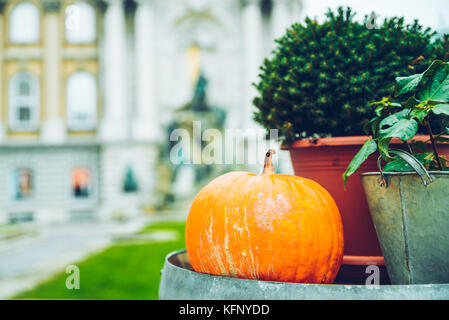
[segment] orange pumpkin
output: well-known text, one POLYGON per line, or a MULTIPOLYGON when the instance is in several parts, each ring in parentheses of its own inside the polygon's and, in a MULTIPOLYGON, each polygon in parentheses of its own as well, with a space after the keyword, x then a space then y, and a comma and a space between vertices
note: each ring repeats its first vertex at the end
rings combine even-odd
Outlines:
POLYGON ((272 159, 273 150, 269 150, 266 155, 264 171, 261 175, 244 172, 231 172, 218 177, 203 188, 194 199, 189 212, 185 231, 187 252, 190 263, 196 272, 252 279, 306 283, 332 283, 336 276, 340 267, 343 255, 343 232, 340 214, 335 202, 328 192, 317 183, 311 180, 286 174, 274 174, 272 159))

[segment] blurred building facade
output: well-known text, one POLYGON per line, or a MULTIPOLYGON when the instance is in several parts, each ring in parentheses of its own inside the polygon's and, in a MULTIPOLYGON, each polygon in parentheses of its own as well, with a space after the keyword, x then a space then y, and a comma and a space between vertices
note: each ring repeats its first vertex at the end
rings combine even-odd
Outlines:
POLYGON ((82 217, 110 218, 116 214, 135 215, 150 207, 157 179, 156 164, 158 144, 165 139, 163 126, 167 124, 174 109, 190 100, 192 87, 201 68, 210 80, 210 99, 213 104, 223 106, 228 114, 226 127, 239 128, 254 126, 251 119, 254 90, 250 84, 257 80, 258 69, 264 56, 269 55, 275 37, 280 36, 288 25, 299 17, 301 6, 298 0, 220 0, 58 1, 12 0, 0 2, 0 222, 31 220, 42 222, 61 221, 82 217))

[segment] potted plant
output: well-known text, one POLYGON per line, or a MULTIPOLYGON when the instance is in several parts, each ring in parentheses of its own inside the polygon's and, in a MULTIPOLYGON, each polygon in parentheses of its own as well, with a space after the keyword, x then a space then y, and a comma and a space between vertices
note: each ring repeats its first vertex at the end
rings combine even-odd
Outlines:
POLYGON ((375 227, 385 259, 389 275, 393 284, 449 283, 449 160, 440 153, 438 143, 449 143, 449 63, 436 59, 425 72, 405 77, 396 77, 397 87, 395 95, 401 102, 393 102, 389 97, 375 103, 375 115, 365 128, 371 133, 372 138, 366 141, 350 163, 343 176, 345 182, 350 175, 354 173, 367 158, 377 150, 380 154, 378 161, 379 171, 371 173, 361 173, 362 180, 375 227), (420 126, 427 130, 430 147, 424 142, 414 140, 420 126), (404 141, 405 150, 391 148, 390 142, 394 137, 404 141), (387 162, 382 169, 382 159, 387 162))
MULTIPOLYGON (((339 8, 337 13, 329 11, 323 24, 307 17, 304 24, 293 24, 279 40, 271 58, 265 60, 261 68, 260 81, 255 85, 259 93, 253 102, 257 108, 254 119, 269 129, 278 129, 285 146, 290 150, 295 174, 317 181, 331 193, 340 209, 345 233, 345 260, 353 264, 365 264, 382 263, 381 252, 372 222, 360 178, 351 176, 346 192, 340 177, 353 155, 367 139, 363 132, 363 126, 374 114, 368 103, 389 94, 394 86, 391 76, 408 75, 414 72, 422 72, 431 61, 437 58, 446 59, 445 55, 448 51, 448 37, 435 39, 435 33, 429 29, 425 29, 417 23, 405 26, 403 18, 386 19, 379 27, 370 29, 365 24, 354 20, 354 15, 350 8, 339 8)), ((376 170, 376 156, 371 156, 360 169, 364 171, 376 170)))

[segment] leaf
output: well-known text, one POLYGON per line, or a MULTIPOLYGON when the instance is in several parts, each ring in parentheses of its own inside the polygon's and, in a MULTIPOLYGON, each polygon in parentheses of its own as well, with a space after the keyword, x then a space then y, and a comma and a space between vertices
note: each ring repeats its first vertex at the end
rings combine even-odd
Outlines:
POLYGON ((436 104, 431 110, 434 114, 438 115, 442 114, 449 115, 449 104, 436 104))
POLYGON ((367 135, 371 135, 374 137, 375 137, 377 133, 377 129, 380 121, 380 118, 379 117, 375 117, 363 125, 363 129, 366 134, 367 135))
POLYGON ((398 138, 404 141, 409 140, 415 136, 418 130, 418 124, 416 120, 412 119, 401 119, 391 127, 379 131, 378 146, 382 156, 390 157, 388 150, 390 142, 392 138, 398 138))
MULTIPOLYGON (((413 168, 406 162, 402 159, 398 159, 391 161, 386 164, 383 170, 386 172, 404 172, 413 171, 413 168)), ((414 155, 416 159, 426 166, 434 161, 434 156, 432 152, 426 152, 428 153, 416 154, 414 155)))
POLYGON ((444 170, 447 166, 447 159, 441 156, 438 157, 440 161, 441 166, 441 170, 437 161, 436 160, 435 155, 433 158, 434 161, 428 165, 428 170, 433 170, 437 171, 444 170))
POLYGON ((449 102, 449 63, 444 62, 440 60, 435 60, 426 71, 422 74, 422 78, 418 82, 416 89, 416 97, 421 101, 429 100, 430 101, 445 102, 449 102))
POLYGON ((365 141, 365 142, 361 148, 351 161, 346 170, 342 175, 344 183, 345 188, 346 188, 346 184, 348 179, 353 173, 357 171, 361 164, 373 153, 377 150, 377 143, 373 140, 372 139, 365 141))
POLYGON ((443 168, 444 171, 448 166, 448 164, 449 160, 446 158, 442 156, 439 156, 440 162, 443 168))
POLYGON ((418 105, 421 102, 416 99, 416 98, 412 96, 413 97, 409 97, 405 103, 404 106, 406 108, 412 109, 418 105))
POLYGON ((413 140, 410 144, 411 147, 414 153, 422 153, 426 151, 427 147, 427 145, 425 141, 417 141, 413 140))
POLYGON ((382 140, 384 139, 397 137, 403 141, 411 140, 409 139, 413 138, 416 134, 418 129, 418 123, 413 119, 402 119, 390 127, 386 129, 381 129, 379 138, 382 140))
POLYGON ((439 143, 449 143, 449 137, 445 136, 439 136, 435 138, 435 141, 439 143))
POLYGON ((423 123, 424 118, 427 116, 430 110, 431 109, 418 109, 418 108, 410 111, 410 115, 409 113, 410 118, 415 118, 420 122, 418 123, 423 123))
POLYGON ((383 109, 384 111, 384 106, 382 105, 378 105, 374 110, 375 113, 379 118, 382 114, 383 109))
POLYGON ((423 76, 422 72, 421 74, 416 74, 411 76, 405 77, 396 77, 396 89, 397 87, 395 94, 396 97, 400 95, 408 93, 415 90, 417 86, 420 82, 423 76))
POLYGON ((383 170, 386 172, 404 172, 411 171, 413 170, 408 163, 401 159, 399 159, 387 163, 384 167, 383 170))
POLYGON ((408 114, 410 110, 411 109, 405 109, 401 111, 400 111, 389 116, 383 119, 380 123, 379 128, 381 129, 385 127, 386 126, 391 126, 403 119, 407 119, 408 114))
POLYGON ((389 151, 388 153, 389 144, 392 138, 387 138, 385 139, 379 140, 378 145, 379 151, 382 158, 386 159, 390 158, 389 151))
POLYGON ((381 120, 382 119, 375 119, 377 120, 372 123, 371 124, 372 137, 376 139, 377 139, 379 130, 379 124, 381 120))

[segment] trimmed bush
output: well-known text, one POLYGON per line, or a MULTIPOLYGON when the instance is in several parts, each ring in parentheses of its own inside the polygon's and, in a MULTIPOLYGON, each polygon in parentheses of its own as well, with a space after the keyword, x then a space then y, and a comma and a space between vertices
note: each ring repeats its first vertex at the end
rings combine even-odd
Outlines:
POLYGON ((260 94, 252 101, 257 108, 254 119, 268 129, 279 129, 284 142, 289 143, 297 139, 315 136, 338 136, 363 135, 363 125, 374 115, 369 103, 389 95, 393 90, 396 76, 405 76, 424 71, 434 59, 448 60, 449 47, 448 35, 438 38, 433 30, 424 28, 416 21, 410 25, 406 25, 403 18, 397 17, 386 19, 377 28, 367 28, 367 15, 363 24, 354 20, 355 14, 349 9, 340 7, 336 13, 329 10, 323 24, 306 17, 305 24, 297 23, 288 28, 284 36, 276 41, 278 45, 274 50, 272 58, 265 59, 261 68, 260 80, 255 86, 260 94))

